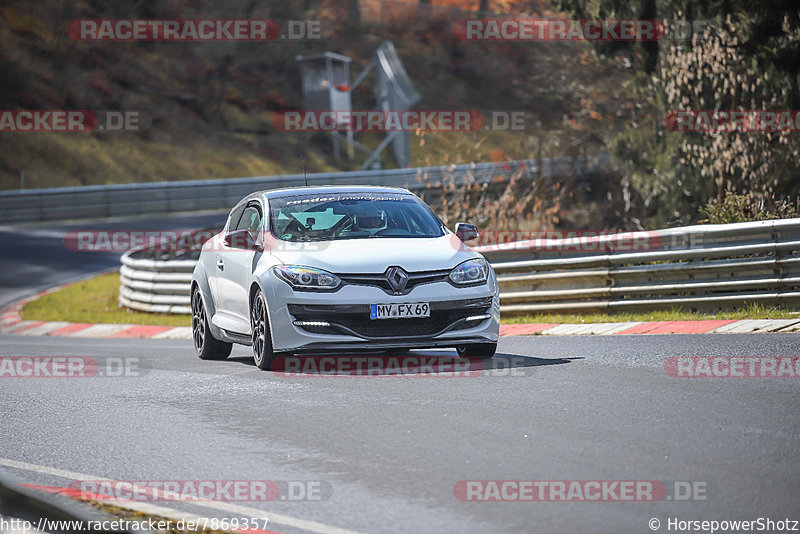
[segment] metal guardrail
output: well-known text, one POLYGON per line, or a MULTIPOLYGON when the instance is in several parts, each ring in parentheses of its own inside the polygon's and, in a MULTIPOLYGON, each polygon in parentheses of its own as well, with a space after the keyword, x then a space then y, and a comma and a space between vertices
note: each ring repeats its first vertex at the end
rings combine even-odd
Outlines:
MULTIPOLYGON (((647 232, 632 232, 587 238, 542 239, 474 247, 489 259, 498 275, 501 292, 501 312, 509 314, 546 312, 625 311, 660 309, 680 306, 687 310, 709 311, 739 307, 753 302, 789 306, 800 304, 800 219, 779 220, 721 225, 701 225, 647 232)), ((157 260, 146 257, 146 251, 135 251, 122 256, 120 304, 137 310, 168 313, 189 313, 189 284, 196 259, 189 256, 170 260, 157 260)))
POLYGON ((721 225, 702 225, 655 231, 608 235, 586 240, 565 239, 551 241, 519 242, 503 246, 478 247, 490 260, 497 273, 501 289, 501 312, 514 313, 603 311, 635 311, 681 307, 688 310, 711 311, 741 307, 754 302, 770 305, 793 306, 800 302, 800 218, 721 225))
POLYGON ((138 257, 143 255, 143 251, 132 251, 124 254, 121 259, 119 305, 139 311, 159 313, 190 314, 190 285, 193 272, 197 259, 183 259, 157 260, 138 257))
MULTIPOLYGON (((253 191, 304 185, 303 174, 290 175, 170 182, 164 182, 7 191, 0 192, 0 224, 109 217, 219 209, 227 209, 253 191)), ((521 174, 528 179, 567 176, 582 176, 607 168, 609 160, 607 155, 570 158, 566 157, 543 159, 540 166, 535 160, 426 167, 390 170, 323 173, 308 174, 309 185, 378 185, 402 187, 419 190, 441 181, 456 183, 483 183, 507 180, 516 174, 521 174)))

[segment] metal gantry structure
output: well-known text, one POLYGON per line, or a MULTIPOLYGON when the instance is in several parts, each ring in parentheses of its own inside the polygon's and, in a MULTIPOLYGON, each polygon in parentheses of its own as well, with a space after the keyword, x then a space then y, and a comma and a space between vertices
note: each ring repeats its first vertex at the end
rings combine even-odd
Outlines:
MULTIPOLYGON (((348 113, 352 111, 352 92, 374 71, 377 77, 374 89, 376 103, 373 111, 402 112, 410 110, 419 100, 420 96, 403 65, 392 42, 387 40, 379 46, 370 62, 354 81, 350 84, 350 66, 353 58, 332 52, 306 56, 296 56, 300 65, 305 111, 330 111, 348 113)), ((403 168, 410 166, 410 134, 404 131, 390 131, 374 150, 356 141, 353 129, 342 123, 340 130, 331 132, 335 156, 340 158, 341 142, 346 144, 349 159, 354 158, 354 148, 368 155, 360 169, 381 169, 381 154, 391 143, 393 156, 398 167, 403 168)))

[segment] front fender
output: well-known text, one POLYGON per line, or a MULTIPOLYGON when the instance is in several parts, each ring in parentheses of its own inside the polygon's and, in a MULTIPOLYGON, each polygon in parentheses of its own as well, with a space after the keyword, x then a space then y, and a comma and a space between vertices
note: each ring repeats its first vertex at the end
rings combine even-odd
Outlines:
POLYGON ((198 286, 200 290, 207 316, 208 321, 208 325, 214 338, 220 339, 220 334, 219 329, 211 323, 211 319, 216 312, 215 305, 208 278, 205 267, 202 261, 198 261, 192 273, 192 287, 198 286))
POLYGON ((276 345, 276 341, 275 330, 288 327, 278 321, 279 316, 274 312, 283 305, 276 296, 273 277, 270 272, 271 267, 280 263, 273 257, 270 257, 259 263, 253 274, 251 281, 251 288, 254 283, 259 286, 264 296, 267 306, 266 305, 267 317, 269 322, 273 348, 280 349, 276 345))

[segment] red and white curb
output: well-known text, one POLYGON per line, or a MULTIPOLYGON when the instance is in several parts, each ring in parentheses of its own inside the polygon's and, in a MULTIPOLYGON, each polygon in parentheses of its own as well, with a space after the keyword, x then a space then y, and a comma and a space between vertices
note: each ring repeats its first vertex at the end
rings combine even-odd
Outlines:
MULTIPOLYGON (((275 525, 290 527, 294 531, 298 530, 312 532, 319 534, 361 534, 354 531, 310 520, 269 511, 261 508, 253 508, 233 502, 214 500, 195 501, 196 506, 222 512, 226 517, 259 518, 258 525, 264 527, 275 525)), ((109 502, 120 508, 140 512, 146 516, 158 516, 173 521, 193 522, 203 526, 196 531, 203 531, 212 518, 191 514, 160 504, 130 500, 109 501, 109 495, 99 493, 92 495, 82 490, 76 491, 71 487, 22 484, 26 488, 60 495, 77 500, 92 500, 100 502, 109 502)), ((43 474, 71 481, 91 481, 102 484, 106 483, 111 487, 118 482, 109 478, 20 461, 8 458, 0 458, 0 466, 30 472, 43 474)), ((272 530, 262 530, 257 526, 253 528, 219 529, 225 532, 236 532, 244 534, 281 534, 272 530)), ((145 495, 148 488, 134 483, 142 491, 136 490, 135 495, 145 495)), ((232 526, 233 522, 229 520, 228 525, 232 526)))
POLYGON ((800 331, 800 316, 796 319, 756 320, 717 320, 671 321, 568 324, 547 324, 543 323, 527 324, 501 324, 500 333, 507 336, 530 335, 622 335, 645 334, 694 334, 717 333, 787 333, 800 331))
MULTIPOLYGON (((527 324, 503 324, 500 328, 500 336, 541 335, 602 335, 665 334, 744 333, 783 333, 800 332, 800 315, 795 319, 666 321, 642 322, 620 322, 569 324, 537 323, 527 324)), ((24 305, 44 295, 61 289, 66 286, 59 286, 17 302, 0 314, 0 333, 5 333, 32 336, 58 336, 92 338, 192 339, 191 327, 179 327, 121 324, 96 324, 23 320, 20 313, 24 305)))
POLYGON ((23 320, 20 313, 24 306, 46 294, 59 290, 67 286, 60 286, 40 293, 15 303, 0 313, 0 333, 14 334, 30 336, 57 336, 91 338, 142 338, 165 339, 192 339, 191 327, 176 327, 145 325, 119 324, 98 324, 23 320))

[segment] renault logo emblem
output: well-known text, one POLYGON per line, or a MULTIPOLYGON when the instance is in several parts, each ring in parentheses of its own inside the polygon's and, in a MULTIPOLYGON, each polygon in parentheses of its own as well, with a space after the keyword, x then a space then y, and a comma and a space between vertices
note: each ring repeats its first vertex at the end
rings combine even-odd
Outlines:
POLYGON ((405 288, 409 278, 408 274, 400 267, 390 267, 386 272, 386 278, 390 286, 395 293, 402 293, 405 288))

